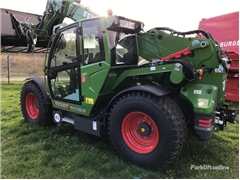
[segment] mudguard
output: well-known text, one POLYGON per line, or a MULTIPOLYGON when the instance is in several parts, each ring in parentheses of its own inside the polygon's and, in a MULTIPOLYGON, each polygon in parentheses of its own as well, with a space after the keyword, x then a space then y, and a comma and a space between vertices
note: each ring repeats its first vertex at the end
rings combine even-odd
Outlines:
POLYGON ((171 93, 172 92, 165 89, 162 87, 154 85, 141 85, 139 86, 134 86, 126 89, 120 92, 113 97, 108 104, 105 111, 106 113, 108 110, 108 109, 113 102, 119 97, 124 94, 128 92, 137 91, 141 91, 150 93, 157 96, 158 97, 166 95, 171 93))
POLYGON ((138 86, 134 86, 129 88, 122 91, 116 95, 114 97, 118 96, 126 92, 133 91, 141 91, 148 92, 155 95, 159 97, 162 96, 163 96, 170 93, 171 92, 167 90, 162 87, 154 85, 142 85, 138 86))

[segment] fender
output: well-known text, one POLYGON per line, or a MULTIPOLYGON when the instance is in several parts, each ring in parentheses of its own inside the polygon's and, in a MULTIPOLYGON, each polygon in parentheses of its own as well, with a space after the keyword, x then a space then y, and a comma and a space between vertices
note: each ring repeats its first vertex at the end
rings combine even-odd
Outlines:
POLYGON ((142 85, 138 86, 134 86, 129 88, 122 91, 113 97, 120 96, 118 95, 122 94, 126 92, 133 91, 142 91, 150 93, 155 95, 159 97, 162 96, 166 95, 170 93, 171 92, 167 90, 162 87, 154 85, 142 85))
POLYGON ((162 87, 154 85, 143 85, 139 86, 134 86, 124 90, 115 95, 109 102, 107 105, 106 109, 105 110, 105 114, 107 113, 110 106, 117 98, 128 92, 137 91, 141 91, 150 93, 157 96, 158 97, 164 96, 171 93, 171 91, 167 90, 162 87))
POLYGON ((47 103, 51 102, 49 96, 47 94, 45 87, 45 83, 44 76, 37 76, 33 77, 25 79, 25 81, 32 81, 36 83, 40 89, 43 94, 45 102, 47 103))

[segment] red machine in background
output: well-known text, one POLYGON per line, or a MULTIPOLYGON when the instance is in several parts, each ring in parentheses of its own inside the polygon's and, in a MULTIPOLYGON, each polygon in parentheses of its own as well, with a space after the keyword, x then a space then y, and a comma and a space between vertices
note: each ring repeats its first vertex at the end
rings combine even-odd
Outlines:
POLYGON ((228 74, 228 79, 226 87, 226 99, 229 100, 239 102, 239 12, 234 12, 232 13, 226 14, 206 19, 204 18, 200 21, 198 29, 204 30, 209 32, 219 44, 223 50, 226 50, 233 61, 228 74))

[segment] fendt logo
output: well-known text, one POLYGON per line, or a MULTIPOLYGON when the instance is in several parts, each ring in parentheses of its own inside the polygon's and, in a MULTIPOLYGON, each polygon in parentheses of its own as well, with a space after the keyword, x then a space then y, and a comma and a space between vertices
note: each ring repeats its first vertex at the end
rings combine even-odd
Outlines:
POLYGON ((234 40, 232 41, 220 42, 219 45, 220 43, 220 47, 228 47, 235 46, 239 46, 239 40, 234 40))
POLYGON ((55 102, 55 104, 56 106, 64 108, 69 109, 69 105, 67 104, 62 103, 58 102, 55 102))

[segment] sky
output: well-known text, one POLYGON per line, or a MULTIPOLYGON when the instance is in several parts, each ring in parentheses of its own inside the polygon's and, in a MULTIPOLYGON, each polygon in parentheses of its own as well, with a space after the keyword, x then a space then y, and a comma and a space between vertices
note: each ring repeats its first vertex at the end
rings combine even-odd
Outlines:
MULTIPOLYGON (((81 0, 81 4, 82 4, 88 7, 92 10, 101 15, 106 16, 108 7, 112 9, 114 15, 119 15, 144 22, 145 26, 144 30, 148 30, 155 27, 169 27, 178 31, 188 31, 198 29, 198 25, 202 18, 208 18, 225 14, 233 12, 239 11, 240 5, 239 0, 81 0)), ((0 0, 0 7, 3 8, 15 10, 37 14, 42 15, 46 6, 47 0, 0 0)))

